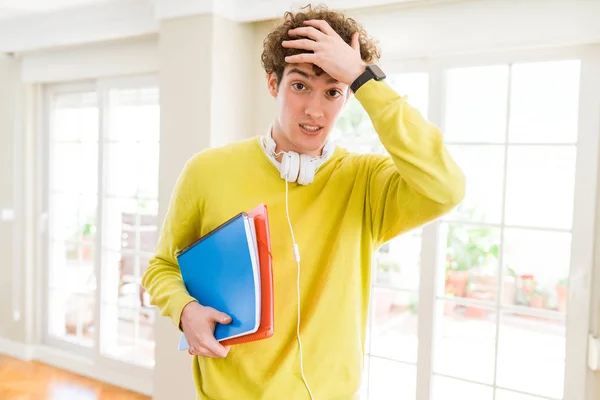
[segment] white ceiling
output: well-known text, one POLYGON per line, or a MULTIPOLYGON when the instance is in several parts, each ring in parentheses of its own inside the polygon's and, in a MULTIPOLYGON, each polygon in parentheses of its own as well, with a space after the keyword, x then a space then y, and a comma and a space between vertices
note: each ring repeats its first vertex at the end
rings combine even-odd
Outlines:
POLYGON ((21 16, 36 14, 67 9, 69 8, 84 7, 93 3, 101 3, 111 1, 109 0, 0 0, 0 20, 21 16))

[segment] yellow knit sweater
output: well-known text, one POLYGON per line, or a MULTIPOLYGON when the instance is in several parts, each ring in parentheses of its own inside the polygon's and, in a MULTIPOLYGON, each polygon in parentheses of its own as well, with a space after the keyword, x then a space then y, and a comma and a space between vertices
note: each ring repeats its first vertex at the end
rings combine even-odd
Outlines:
MULTIPOLYGON (((317 171, 314 182, 306 186, 289 183, 289 211, 301 257, 301 331, 305 375, 316 400, 356 399, 362 380, 364 348, 369 298, 372 254, 380 245, 396 236, 447 213, 463 199, 465 188, 464 176, 447 151, 438 128, 427 121, 385 82, 369 81, 354 94, 365 109, 389 155, 357 155, 337 147, 333 156, 317 171)), ((241 211, 248 210, 262 202, 268 205, 272 245, 275 300, 275 333, 272 338, 252 343, 233 346, 225 359, 193 357, 193 370, 199 398, 221 400, 280 400, 309 399, 300 371, 296 331, 297 319, 296 266, 285 210, 285 182, 263 152, 256 137, 219 148, 204 150, 189 160, 178 179, 153 259, 143 277, 143 284, 155 305, 179 327, 182 308, 192 300, 183 285, 175 253, 241 211)))

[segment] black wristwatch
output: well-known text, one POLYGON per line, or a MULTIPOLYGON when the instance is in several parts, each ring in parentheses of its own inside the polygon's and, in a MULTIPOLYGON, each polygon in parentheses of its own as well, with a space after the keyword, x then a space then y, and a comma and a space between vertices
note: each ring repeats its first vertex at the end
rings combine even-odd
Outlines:
POLYGON ((370 64, 366 66, 366 70, 349 86, 353 93, 354 93, 364 84, 370 80, 374 78, 377 82, 386 78, 385 74, 379 66, 375 64, 370 64))

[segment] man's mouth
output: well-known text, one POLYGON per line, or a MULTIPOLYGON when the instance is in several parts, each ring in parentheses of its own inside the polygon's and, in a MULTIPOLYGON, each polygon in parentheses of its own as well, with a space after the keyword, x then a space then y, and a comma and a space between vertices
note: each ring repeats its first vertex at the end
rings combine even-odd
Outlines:
POLYGON ((323 127, 318 125, 300 124, 300 126, 303 130, 309 134, 316 134, 320 132, 321 131, 323 127))

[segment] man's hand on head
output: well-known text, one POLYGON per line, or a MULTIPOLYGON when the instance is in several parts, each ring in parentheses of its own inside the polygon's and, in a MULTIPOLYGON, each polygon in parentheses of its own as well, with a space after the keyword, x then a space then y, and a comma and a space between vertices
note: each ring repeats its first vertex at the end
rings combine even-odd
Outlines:
POLYGON ((289 56, 284 59, 288 63, 311 63, 317 65, 333 78, 344 84, 350 85, 365 69, 365 64, 360 55, 359 35, 358 31, 352 36, 351 45, 347 44, 327 22, 322 20, 308 20, 303 23, 308 26, 293 29, 288 32, 290 36, 305 37, 281 42, 283 47, 313 51, 313 53, 305 53, 289 56))

